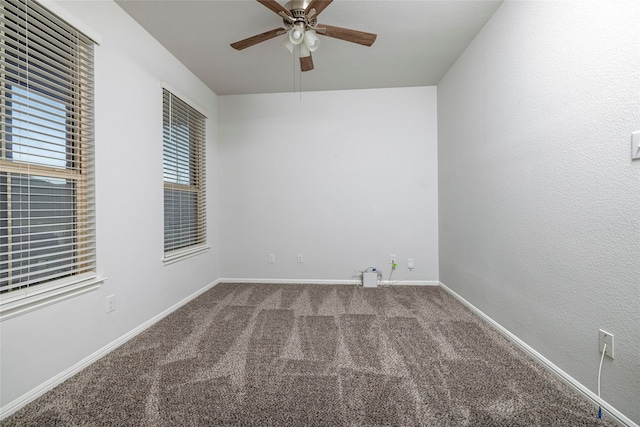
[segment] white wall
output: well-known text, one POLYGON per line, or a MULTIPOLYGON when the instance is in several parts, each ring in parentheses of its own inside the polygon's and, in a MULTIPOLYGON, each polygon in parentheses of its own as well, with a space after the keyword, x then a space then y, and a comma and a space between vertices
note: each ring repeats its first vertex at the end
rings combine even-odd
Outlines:
POLYGON ((280 94, 219 96, 220 182, 220 204, 223 208, 221 234, 221 271, 223 277, 243 278, 323 280, 357 280, 355 271, 372 266, 382 269, 386 281, 390 272, 389 254, 397 254, 399 266, 391 280, 404 278, 408 274, 407 259, 414 258, 416 268, 407 280, 438 281, 436 87, 414 88, 317 92, 280 94), (276 263, 267 263, 269 253, 276 253, 276 263), (296 263, 297 252, 305 255, 303 264, 296 263))
POLYGON ((5 405, 218 278, 218 226, 215 140, 217 132, 217 97, 112 1, 70 2, 57 4, 102 39, 95 51, 96 123, 96 170, 98 267, 99 275, 109 278, 101 289, 1 322, 1 406, 5 405), (165 267, 161 261, 163 254, 162 119, 162 97, 161 84, 163 80, 208 112, 207 128, 209 241, 213 248, 205 254, 165 267), (116 311, 105 315, 105 297, 116 293, 116 311))
POLYGON ((615 335, 615 360, 605 359, 602 371, 602 397, 633 420, 640 423, 640 161, 630 161, 631 133, 640 129, 640 3, 635 1, 613 2, 568 2, 506 1, 438 85, 440 264, 440 280, 475 305, 595 393, 599 361, 598 332, 601 328, 615 335))

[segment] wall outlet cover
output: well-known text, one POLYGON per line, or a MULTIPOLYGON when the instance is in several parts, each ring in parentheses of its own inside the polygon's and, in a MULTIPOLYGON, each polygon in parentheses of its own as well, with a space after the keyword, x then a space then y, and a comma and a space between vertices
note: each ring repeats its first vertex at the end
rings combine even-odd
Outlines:
POLYGON ((105 309, 106 313, 109 313, 115 311, 115 299, 116 295, 114 294, 106 297, 106 305, 105 309))
POLYGON ((602 330, 599 330, 599 352, 601 353, 605 343, 608 344, 605 351, 605 355, 613 359, 614 357, 614 335, 602 330))

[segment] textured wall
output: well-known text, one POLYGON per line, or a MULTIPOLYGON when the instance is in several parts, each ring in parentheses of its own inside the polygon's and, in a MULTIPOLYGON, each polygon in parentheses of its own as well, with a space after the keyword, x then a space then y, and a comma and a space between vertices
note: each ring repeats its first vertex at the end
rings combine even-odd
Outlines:
POLYGON ((1 322, 1 402, 3 406, 36 387, 218 278, 217 229, 218 224, 215 155, 217 97, 114 3, 109 1, 60 2, 60 7, 101 38, 101 44, 95 48, 96 189, 98 274, 108 279, 99 290, 75 297, 1 322), (208 112, 208 165, 209 239, 214 248, 206 253, 165 267, 162 263, 163 249, 162 122, 162 84, 163 80, 208 112), (105 314, 106 296, 116 294, 116 312, 105 314))
POLYGON ((372 265, 382 269, 387 280, 389 272, 389 254, 396 253, 400 265, 392 279, 401 279, 407 275, 407 258, 414 258, 416 268, 406 280, 438 280, 438 264, 436 87, 318 92, 254 95, 219 96, 221 228, 221 276, 235 278, 356 280, 356 272, 372 265), (267 253, 276 253, 276 263, 267 264, 267 253), (304 264, 296 263, 296 253, 304 253, 304 264))
POLYGON ((602 397, 636 422, 640 422, 640 174, 640 161, 630 161, 630 134, 640 129, 640 8, 639 2, 505 2, 438 86, 440 265, 441 280, 595 393, 599 360, 597 330, 601 328, 614 334, 616 359, 606 359, 602 371, 602 397))

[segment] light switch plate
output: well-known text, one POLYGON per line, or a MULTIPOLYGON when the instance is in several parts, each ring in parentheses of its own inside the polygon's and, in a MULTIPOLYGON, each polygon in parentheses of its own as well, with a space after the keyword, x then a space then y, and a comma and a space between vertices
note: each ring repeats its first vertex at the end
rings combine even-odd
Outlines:
POLYGON ((632 160, 639 160, 640 158, 640 131, 637 131, 632 133, 632 141, 631 156, 632 160))

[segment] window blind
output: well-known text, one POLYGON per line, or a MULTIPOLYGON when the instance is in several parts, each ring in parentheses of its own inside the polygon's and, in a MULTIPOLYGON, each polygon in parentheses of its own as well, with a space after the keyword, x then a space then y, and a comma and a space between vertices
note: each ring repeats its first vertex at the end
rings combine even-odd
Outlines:
POLYGON ((33 0, 3 0, 0 4, 0 218, 0 293, 95 271, 94 173, 93 169, 94 147, 93 42, 33 0))
POLYGON ((195 109, 163 87, 163 160, 164 182, 164 249, 166 253, 206 243, 205 180, 205 117, 195 109))

